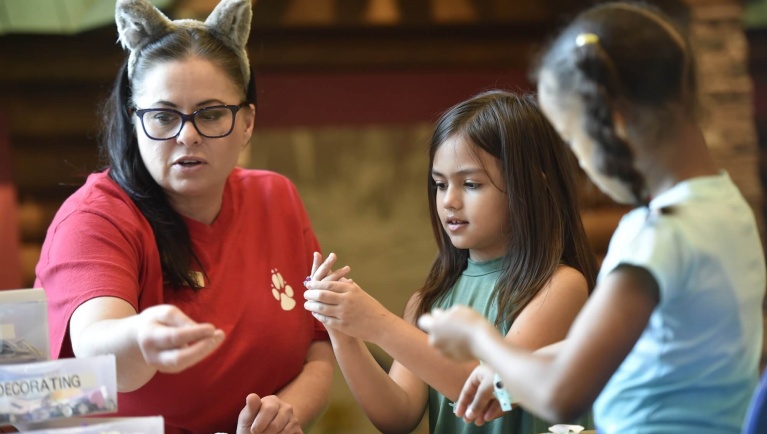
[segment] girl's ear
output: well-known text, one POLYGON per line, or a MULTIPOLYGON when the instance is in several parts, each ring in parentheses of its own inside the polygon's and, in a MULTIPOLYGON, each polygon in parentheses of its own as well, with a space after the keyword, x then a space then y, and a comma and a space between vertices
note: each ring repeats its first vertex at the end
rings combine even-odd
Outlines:
POLYGON ((205 26, 221 38, 223 42, 238 53, 246 49, 246 44, 250 34, 251 18, 252 20, 251 0, 222 0, 214 9, 205 22, 205 26))
POLYGON ((613 122, 615 129, 616 134, 622 141, 628 142, 627 130, 626 129, 625 119, 623 115, 617 111, 613 111, 613 122))
POLYGON ((171 31, 173 26, 172 22, 159 10, 146 0, 117 0, 115 14, 115 18, 118 31, 119 39, 123 47, 135 53, 149 43, 158 39, 171 31))

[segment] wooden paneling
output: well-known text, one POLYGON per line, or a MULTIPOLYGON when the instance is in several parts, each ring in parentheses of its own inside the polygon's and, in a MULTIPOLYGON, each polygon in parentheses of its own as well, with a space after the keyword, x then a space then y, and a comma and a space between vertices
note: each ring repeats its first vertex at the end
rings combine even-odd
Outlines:
MULTIPOLYGON (((441 111, 485 88, 530 89, 526 75, 531 59, 547 36, 575 9, 586 2, 576 0, 513 2, 506 0, 468 0, 461 3, 472 19, 434 21, 437 3, 427 0, 337 0, 325 2, 324 21, 286 24, 292 2, 261 0, 254 6, 254 24, 249 43, 250 56, 256 68, 260 99, 257 128, 264 129, 351 127, 369 124, 402 124, 433 121, 441 111)), ((38 228, 65 197, 81 184, 87 174, 100 168, 96 142, 99 104, 103 101, 114 75, 125 56, 117 41, 115 28, 109 27, 70 36, 36 35, 6 35, 0 38, 0 104, 7 109, 11 127, 13 178, 17 188, 23 216, 29 216, 30 227, 21 228, 25 243, 40 243, 43 232, 38 228)), ((612 203, 591 185, 583 191, 583 205, 590 209, 611 209, 612 203)), ((678 1, 661 2, 671 13, 680 13, 678 1)), ((749 161, 732 160, 736 167, 747 165, 749 161)), ((755 89, 760 92, 758 73, 755 89)), ((767 54, 755 53, 757 60, 767 54)))

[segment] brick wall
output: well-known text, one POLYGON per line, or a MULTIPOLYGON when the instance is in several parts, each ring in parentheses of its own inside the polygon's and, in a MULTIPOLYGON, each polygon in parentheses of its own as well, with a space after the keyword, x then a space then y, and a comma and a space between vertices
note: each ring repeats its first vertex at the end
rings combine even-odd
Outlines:
MULTIPOLYGON (((759 175, 760 155, 754 110, 754 84, 749 69, 749 42, 743 27, 743 6, 740 1, 726 0, 688 0, 691 8, 691 41, 696 52, 700 86, 700 97, 703 108, 705 138, 718 164, 728 172, 754 209, 764 239, 763 191, 764 186, 759 175)), ((763 344, 762 368, 767 364, 767 353, 763 344)))

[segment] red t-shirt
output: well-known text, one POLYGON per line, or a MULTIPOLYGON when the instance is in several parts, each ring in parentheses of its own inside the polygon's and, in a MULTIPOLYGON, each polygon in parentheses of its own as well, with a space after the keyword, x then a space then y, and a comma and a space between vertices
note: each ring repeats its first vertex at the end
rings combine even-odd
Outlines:
POLYGON ((74 357, 68 332, 68 322, 74 310, 85 301, 100 296, 118 297, 127 301, 138 311, 159 304, 174 304, 196 321, 212 323, 226 332, 226 339, 218 350, 203 361, 179 374, 158 374, 138 391, 118 394, 119 416, 163 415, 167 433, 180 432, 202 433, 235 432, 237 417, 248 393, 254 392, 262 396, 275 394, 301 372, 309 345, 315 340, 328 338, 325 329, 303 307, 303 280, 311 269, 312 255, 319 247, 303 205, 293 184, 283 176, 271 172, 237 169, 228 178, 220 214, 210 226, 187 219, 193 246, 210 280, 198 293, 190 289, 175 290, 164 287, 158 251, 150 225, 124 191, 104 173, 91 174, 85 184, 62 205, 48 230, 36 271, 36 285, 45 289, 48 300, 52 358, 74 357))

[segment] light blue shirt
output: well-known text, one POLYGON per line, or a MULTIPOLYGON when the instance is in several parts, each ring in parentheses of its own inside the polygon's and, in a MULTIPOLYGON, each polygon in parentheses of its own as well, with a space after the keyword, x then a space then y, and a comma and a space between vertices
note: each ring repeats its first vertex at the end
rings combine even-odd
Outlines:
POLYGON ((594 415, 600 434, 708 434, 739 433, 748 404, 758 379, 758 363, 762 341, 762 302, 766 285, 764 255, 756 223, 751 209, 726 173, 716 176, 702 177, 682 182, 651 201, 649 208, 635 209, 622 219, 612 239, 598 279, 600 281, 620 264, 628 264, 644 268, 652 274, 659 286, 660 300, 639 340, 607 384, 594 405, 594 415), (661 214, 659 209, 669 207, 671 213, 661 214))

